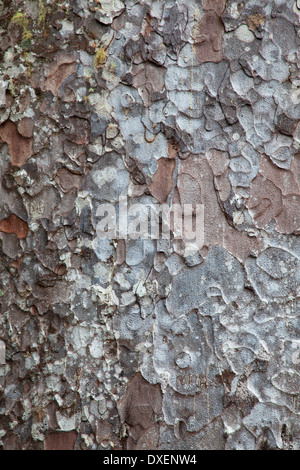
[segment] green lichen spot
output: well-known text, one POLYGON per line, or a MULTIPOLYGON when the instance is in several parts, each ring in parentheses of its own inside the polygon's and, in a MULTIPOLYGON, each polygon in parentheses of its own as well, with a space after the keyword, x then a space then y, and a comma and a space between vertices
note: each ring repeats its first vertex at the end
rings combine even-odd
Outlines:
POLYGON ((11 94, 11 96, 13 96, 14 98, 15 94, 15 86, 13 82, 13 79, 12 79, 9 84, 8 88, 11 94))
POLYGON ((94 65, 96 69, 98 69, 104 65, 106 61, 107 55, 107 53, 105 49, 101 46, 96 53, 94 61, 94 65))
POLYGON ((46 6, 43 2, 41 2, 39 7, 38 24, 39 27, 43 27, 45 26, 46 18, 48 11, 47 7, 46 6))
POLYGON ((23 13, 19 12, 17 12, 12 18, 10 24, 16 24, 22 28, 22 41, 30 41, 33 35, 31 31, 28 29, 29 23, 29 21, 23 13))
POLYGON ((11 20, 11 23, 13 23, 17 24, 23 28, 27 28, 28 26, 28 20, 24 14, 20 12, 18 12, 14 14, 11 20))
POLYGON ((110 64, 110 69, 111 73, 115 73, 114 72, 116 65, 112 60, 110 64))

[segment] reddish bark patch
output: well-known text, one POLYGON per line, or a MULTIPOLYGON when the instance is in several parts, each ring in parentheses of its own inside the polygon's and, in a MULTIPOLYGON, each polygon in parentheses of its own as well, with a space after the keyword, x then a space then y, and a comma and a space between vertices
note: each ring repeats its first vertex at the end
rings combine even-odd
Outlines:
POLYGON ((0 231, 5 233, 12 234, 16 234, 18 239, 25 239, 28 233, 28 224, 14 214, 11 214, 9 217, 0 221, 0 231))
POLYGON ((9 433, 5 435, 6 436, 2 439, 3 441, 5 451, 6 450, 14 450, 12 451, 18 450, 22 450, 21 444, 20 440, 18 436, 12 433, 9 433))
POLYGON ((168 144, 168 157, 171 159, 176 158, 178 154, 179 150, 179 144, 177 142, 173 141, 169 141, 168 144))
POLYGON ((91 129, 90 124, 88 120, 75 117, 71 117, 68 122, 68 127, 65 131, 69 141, 78 145, 88 145, 90 139, 91 129))
POLYGON ((300 230, 300 216, 299 212, 300 190, 300 162, 299 153, 294 157, 290 170, 286 170, 276 167, 265 155, 262 159, 260 167, 260 172, 255 179, 251 182, 250 191, 250 196, 246 204, 253 214, 255 224, 259 228, 263 228, 274 218, 276 222, 276 229, 281 233, 289 234, 294 233, 298 234, 300 230))
POLYGON ((152 102, 152 94, 156 92, 161 92, 165 85, 165 80, 166 68, 157 66, 149 62, 140 64, 134 65, 132 69, 133 80, 133 84, 135 88, 139 88, 144 101, 146 107, 150 106, 152 102))
POLYGON ((117 264, 120 265, 121 265, 125 262, 126 258, 126 245, 125 241, 121 239, 121 240, 118 241, 117 246, 117 264))
POLYGON ((33 152, 33 139, 24 137, 19 133, 15 124, 10 121, 8 121, 0 126, 0 143, 4 142, 8 144, 9 150, 9 154, 11 158, 11 162, 13 166, 21 167, 31 156, 33 152))
MULTIPOLYGON (((216 192, 214 182, 214 175, 211 166, 214 167, 212 160, 208 163, 207 159, 192 156, 181 162, 181 167, 179 172, 178 185, 179 201, 175 199, 176 193, 175 191, 172 203, 189 204, 204 204, 205 209, 204 214, 205 242, 203 247, 200 252, 203 257, 207 256, 207 249, 213 246, 222 246, 230 253, 238 259, 243 261, 248 257, 256 243, 256 238, 250 237, 245 233, 241 232, 230 226, 220 206, 216 192)), ((222 165, 215 165, 215 171, 219 171, 226 166, 225 156, 222 165)))
POLYGON ((73 73, 75 72, 76 68, 75 58, 72 55, 63 53, 58 56, 56 60, 47 67, 46 74, 46 79, 40 88, 44 91, 48 90, 52 92, 54 96, 59 96, 60 88, 65 79, 73 73))
POLYGON ((162 158, 158 160, 158 168, 149 186, 149 190, 153 197, 155 197, 159 202, 163 203, 166 201, 169 194, 172 189, 173 185, 173 175, 176 164, 174 159, 162 158))
POLYGON ((195 49, 196 54, 197 58, 200 63, 210 62, 214 62, 216 63, 221 61, 223 57, 222 47, 222 43, 223 25, 220 17, 212 10, 207 10, 204 14, 200 21, 199 25, 195 29, 194 35, 195 49))
POLYGON ((74 188, 79 188, 81 183, 81 179, 80 175, 77 175, 71 172, 65 168, 63 168, 57 171, 56 179, 64 192, 67 192, 74 188))
POLYGON ((262 158, 260 166, 260 174, 267 179, 271 181, 277 187, 281 190, 283 196, 288 195, 300 195, 300 159, 296 154, 292 162, 290 170, 286 170, 278 167, 272 163, 268 157, 264 156, 262 158))
POLYGON ((226 0, 203 0, 203 10, 207 11, 208 10, 213 10, 220 16, 221 16, 225 9, 226 4, 226 0))
POLYGON ((33 119, 26 117, 23 117, 18 125, 18 131, 23 137, 27 138, 31 138, 33 135, 34 122, 33 119))
POLYGON ((289 234, 294 233, 298 235, 300 234, 300 214, 299 210, 300 202, 300 196, 291 195, 283 198, 283 210, 280 215, 275 218, 276 222, 276 228, 280 233, 289 234))
POLYGON ((106 421, 100 420, 98 422, 97 420, 96 435, 97 441, 99 444, 103 443, 108 442, 113 439, 112 438, 112 425, 106 421))
POLYGON ((273 182, 264 178, 262 175, 258 174, 251 184, 250 196, 246 204, 253 214, 255 223, 258 228, 264 228, 273 218, 281 213, 283 207, 282 202, 282 194, 279 188, 275 186, 273 182))
POLYGON ((125 394, 120 401, 118 407, 121 420, 126 427, 129 434, 127 444, 127 450, 141 448, 139 444, 140 440, 143 440, 144 448, 150 448, 153 441, 151 430, 155 431, 157 436, 158 432, 156 421, 156 417, 160 415, 162 411, 162 393, 159 385, 153 385, 149 383, 138 372, 128 383, 125 394))
POLYGON ((70 431, 68 432, 56 432, 50 433, 47 437, 44 442, 44 450, 74 450, 75 444, 77 437, 77 433, 74 431, 70 431))

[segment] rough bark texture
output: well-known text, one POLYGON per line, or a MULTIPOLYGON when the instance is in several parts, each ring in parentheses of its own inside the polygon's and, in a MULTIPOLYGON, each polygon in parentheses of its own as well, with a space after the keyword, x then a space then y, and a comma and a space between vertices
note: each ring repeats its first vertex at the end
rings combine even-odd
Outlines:
POLYGON ((239 3, 232 0, 74 0, 70 1, 0 0, 0 249, 0 449, 300 449, 299 349, 300 283, 300 161, 299 0, 249 0, 239 3), (205 244, 193 257, 182 242, 174 240, 100 240, 96 233, 98 204, 118 202, 120 196, 128 195, 130 203, 159 204, 168 202, 205 204, 205 244))

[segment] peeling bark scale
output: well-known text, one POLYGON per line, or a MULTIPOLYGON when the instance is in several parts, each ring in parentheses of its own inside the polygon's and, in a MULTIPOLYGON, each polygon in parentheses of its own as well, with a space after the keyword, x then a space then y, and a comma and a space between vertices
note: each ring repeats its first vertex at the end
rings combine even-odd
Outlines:
MULTIPOLYGON (((107 450, 300 449, 300 77, 300 7, 298 0, 136 0, 0 1, 0 449, 107 450), (127 204, 148 207, 198 205, 204 208, 204 245, 197 249, 176 235, 174 220, 172 236, 110 239, 97 237, 98 206, 113 207, 126 198, 127 204)), ((126 214, 121 210, 116 215, 124 223, 126 214)), ((197 224, 194 211, 190 219, 197 224)))

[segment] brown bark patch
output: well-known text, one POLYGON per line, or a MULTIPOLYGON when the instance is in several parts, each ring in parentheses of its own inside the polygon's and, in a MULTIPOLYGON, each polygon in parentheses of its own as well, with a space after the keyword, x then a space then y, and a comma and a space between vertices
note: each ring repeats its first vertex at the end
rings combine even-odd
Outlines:
POLYGON ((81 183, 81 179, 80 175, 75 174, 71 172, 65 168, 62 168, 57 172, 56 179, 64 192, 67 192, 74 188, 79 188, 81 183))
POLYGON ((223 25, 220 16, 212 10, 207 10, 204 14, 200 21, 199 25, 194 30, 194 35, 195 50, 197 58, 200 63, 210 62, 214 62, 216 63, 221 61, 223 57, 222 46, 223 25))
POLYGON ((166 201, 169 194, 172 189, 173 183, 173 175, 176 164, 174 159, 162 158, 158 160, 158 168, 149 186, 149 190, 153 197, 155 197, 159 202, 163 203, 166 201))
MULTIPOLYGON (((137 373, 129 382, 125 393, 119 403, 119 412, 122 423, 124 423, 128 432, 128 437, 127 448, 132 449, 136 448, 136 443, 143 437, 150 436, 151 434, 150 430, 154 427, 156 428, 156 416, 161 414, 162 408, 162 394, 159 385, 153 385, 149 383, 142 377, 140 373, 137 373)), ((151 442, 153 438, 149 437, 151 442)))
POLYGON ((248 28, 252 31, 255 31, 259 26, 263 26, 264 25, 266 20, 265 19, 261 14, 257 13, 257 14, 250 15, 247 19, 247 24, 248 28))
POLYGON ((207 11, 208 10, 213 10, 219 16, 221 16, 225 9, 226 4, 226 0, 203 0, 203 10, 207 11))
POLYGON ((11 162, 13 166, 21 167, 31 156, 33 152, 33 139, 24 137, 17 129, 16 125, 10 121, 8 121, 0 126, 0 143, 4 142, 8 144, 9 150, 9 154, 11 158, 11 162))
POLYGON ((25 117, 24 118, 23 117, 18 125, 18 131, 23 137, 27 138, 31 138, 33 135, 34 122, 33 119, 25 117))
POLYGON ((5 233, 12 234, 16 234, 19 240, 20 239, 25 239, 28 233, 28 224, 14 214, 11 214, 9 217, 0 221, 0 231, 5 233))
POLYGON ((46 79, 41 87, 43 91, 48 90, 52 92, 54 96, 59 96, 60 87, 66 78, 76 71, 76 66, 75 59, 72 55, 61 53, 53 63, 49 65, 46 71, 46 79))
POLYGON ((44 450, 74 450, 75 443, 77 438, 77 433, 74 431, 70 431, 68 432, 56 432, 50 433, 47 437, 44 442, 44 450))
POLYGON ((150 106, 152 102, 152 94, 160 92, 163 90, 165 83, 165 79, 166 69, 163 67, 159 67, 149 62, 136 65, 134 65, 132 71, 133 79, 133 83, 134 87, 140 89, 146 107, 150 106))

